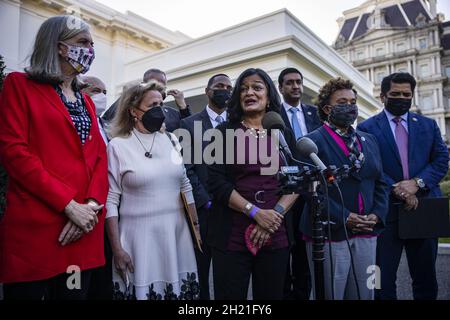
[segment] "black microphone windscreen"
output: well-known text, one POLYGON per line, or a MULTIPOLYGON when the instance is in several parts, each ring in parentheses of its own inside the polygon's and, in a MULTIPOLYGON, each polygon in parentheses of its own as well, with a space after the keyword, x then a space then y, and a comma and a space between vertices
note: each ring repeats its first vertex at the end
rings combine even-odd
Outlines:
POLYGON ((310 138, 304 137, 300 139, 296 142, 296 147, 302 157, 307 158, 309 158, 310 154, 313 153, 317 154, 318 152, 318 147, 310 138))
POLYGON ((279 114, 277 112, 273 111, 268 111, 264 116, 262 120, 262 124, 264 129, 269 130, 278 129, 282 131, 286 130, 285 129, 285 125, 283 120, 279 114))

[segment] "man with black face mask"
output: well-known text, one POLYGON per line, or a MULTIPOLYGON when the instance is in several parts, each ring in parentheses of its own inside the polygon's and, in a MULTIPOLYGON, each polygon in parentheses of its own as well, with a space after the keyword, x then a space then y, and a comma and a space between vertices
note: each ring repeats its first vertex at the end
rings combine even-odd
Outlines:
POLYGON ((407 211, 417 207, 420 198, 429 197, 438 197, 442 195, 439 183, 448 171, 448 152, 436 122, 431 119, 409 111, 411 107, 416 81, 409 73, 394 73, 384 78, 381 85, 381 100, 384 105, 384 110, 360 124, 358 128, 375 136, 380 148, 385 179, 391 188, 390 205, 385 232, 378 238, 377 263, 381 271, 381 289, 376 291, 376 299, 396 299, 396 276, 403 248, 406 252, 409 268, 413 283, 413 293, 414 299, 423 300, 436 300, 438 289, 435 266, 438 244, 438 239, 419 239, 401 240, 398 235, 398 212, 400 207, 397 203, 401 202, 407 211))
MULTIPOLYGON (((189 131, 192 139, 191 141, 182 143, 185 152, 190 152, 191 156, 191 164, 186 164, 187 175, 190 180, 192 187, 198 215, 202 239, 206 239, 207 229, 207 218, 211 204, 210 200, 211 198, 207 190, 207 166, 203 161, 203 157, 201 163, 194 163, 194 147, 195 141, 202 141, 201 154, 209 142, 203 142, 203 135, 207 129, 214 128, 223 122, 227 120, 226 102, 231 97, 232 85, 230 78, 224 74, 216 74, 209 79, 205 92, 208 99, 208 105, 200 112, 182 120, 180 127, 189 131), (201 136, 197 135, 201 132, 201 136)), ((209 274, 211 259, 211 251, 204 240, 202 249, 203 253, 196 250, 200 288, 200 300, 210 300, 209 285, 209 274)))

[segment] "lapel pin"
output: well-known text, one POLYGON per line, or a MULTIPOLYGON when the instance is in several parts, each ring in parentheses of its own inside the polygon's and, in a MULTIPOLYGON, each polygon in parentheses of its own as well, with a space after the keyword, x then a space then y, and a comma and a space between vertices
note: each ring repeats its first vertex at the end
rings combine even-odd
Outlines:
POLYGON ((313 114, 309 111, 306 113, 311 116, 313 114))
POLYGON ((365 142, 366 141, 365 137, 361 137, 361 141, 365 142))
POLYGON ((418 121, 418 119, 414 117, 411 119, 416 122, 418 121))

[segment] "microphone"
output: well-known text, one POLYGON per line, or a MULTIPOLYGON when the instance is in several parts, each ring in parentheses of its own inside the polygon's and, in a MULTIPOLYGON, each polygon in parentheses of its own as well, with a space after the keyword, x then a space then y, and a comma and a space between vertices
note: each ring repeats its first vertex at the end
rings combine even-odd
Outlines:
POLYGON ((325 172, 328 182, 335 184, 336 182, 334 177, 324 164, 321 159, 317 156, 318 150, 317 146, 309 137, 303 137, 296 142, 296 147, 300 154, 304 158, 310 158, 315 165, 321 170, 319 171, 325 172))
POLYGON ((284 137, 283 133, 285 129, 285 125, 283 120, 280 115, 276 112, 272 111, 268 111, 264 116, 262 120, 262 122, 263 128, 267 130, 270 135, 270 130, 277 129, 279 130, 279 142, 282 150, 288 155, 290 159, 294 159, 295 160, 292 155, 292 153, 284 137))

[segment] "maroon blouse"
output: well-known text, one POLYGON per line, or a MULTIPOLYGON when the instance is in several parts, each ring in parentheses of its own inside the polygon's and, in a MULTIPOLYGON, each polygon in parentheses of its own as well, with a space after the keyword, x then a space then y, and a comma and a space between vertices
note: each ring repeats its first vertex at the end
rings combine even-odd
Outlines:
MULTIPOLYGON (((272 139, 267 136, 258 138, 251 136, 245 140, 245 145, 239 143, 237 138, 235 138, 234 151, 235 157, 235 161, 232 167, 232 173, 235 178, 235 189, 241 196, 261 209, 273 209, 282 196, 276 194, 279 190, 279 183, 276 175, 262 175, 260 170, 265 167, 269 167, 270 164, 265 165, 261 163, 259 155, 260 148, 265 145, 268 151, 262 151, 263 156, 265 153, 270 158, 272 139), (249 139, 254 139, 253 144, 255 142, 256 148, 251 148, 251 144, 249 139), (238 157, 241 161, 246 163, 239 165, 237 161, 238 157), (249 163, 251 158, 256 160, 254 164, 249 163), (257 154, 254 153, 256 149, 257 154), (257 201, 263 201, 263 203, 257 201)), ((229 208, 230 212, 233 216, 232 221, 232 230, 227 249, 231 251, 247 251, 244 238, 246 229, 251 223, 256 224, 255 220, 248 217, 243 213, 229 208)), ((280 227, 271 237, 271 242, 262 248, 275 249, 288 247, 288 238, 284 222, 280 227)), ((250 130, 241 124, 241 129, 245 131, 250 130)), ((279 158, 279 165, 281 162, 281 158, 279 158)))

